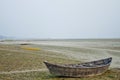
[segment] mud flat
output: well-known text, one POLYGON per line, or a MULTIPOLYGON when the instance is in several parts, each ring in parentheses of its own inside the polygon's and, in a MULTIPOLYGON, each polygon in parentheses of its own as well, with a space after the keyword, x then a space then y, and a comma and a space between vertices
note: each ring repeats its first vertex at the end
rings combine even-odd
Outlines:
POLYGON ((27 44, 32 44, 29 46, 36 46, 41 48, 47 51, 56 52, 58 52, 55 54, 61 54, 67 57, 68 58, 69 58, 80 61, 84 62, 85 61, 90 61, 104 58, 108 57, 112 57, 113 59, 111 66, 113 68, 119 67, 120 69, 120 39, 88 39, 84 40, 76 39, 74 40, 31 40, 17 41, 13 41, 9 42, 5 41, 6 42, 0 42, 3 44, 22 44, 26 43, 27 44))
MULTIPOLYGON (((110 67, 110 71, 106 72, 104 75, 93 78, 88 79, 88 78, 83 80, 93 80, 93 79, 97 80, 101 80, 101 78, 104 80, 104 79, 109 80, 119 80, 120 78, 120 39, 89 39, 83 40, 78 39, 74 40, 21 40, 5 41, 1 41, 0 44, 0 79, 5 80, 10 77, 10 80, 14 79, 14 78, 19 80, 21 76, 24 76, 26 80, 33 79, 33 78, 34 76, 38 77, 38 79, 43 80, 63 80, 61 79, 69 80, 69 78, 68 79, 62 78, 55 78, 48 76, 50 75, 46 69, 45 69, 45 65, 42 62, 46 60, 55 63, 76 63, 90 61, 101 59, 109 57, 112 57, 113 59, 112 63, 110 67), (25 50, 22 48, 20 47, 25 47, 34 48, 41 49, 36 51, 29 50, 25 50), (30 76, 29 77, 28 79, 26 77, 29 75, 32 75, 35 74, 33 77, 30 76), (43 69, 44 69, 46 70, 44 71, 40 71, 40 72, 38 71, 43 69), (15 74, 8 74, 11 73, 11 72, 15 74), (3 73, 7 73, 7 74, 3 74, 3 73), (43 79, 41 78, 42 76, 43 78, 43 79), (46 78, 47 76, 47 79, 46 78)), ((73 79, 75 78, 71 79, 70 80, 75 80, 73 79)), ((82 79, 78 79, 76 80, 80 80, 82 79)))

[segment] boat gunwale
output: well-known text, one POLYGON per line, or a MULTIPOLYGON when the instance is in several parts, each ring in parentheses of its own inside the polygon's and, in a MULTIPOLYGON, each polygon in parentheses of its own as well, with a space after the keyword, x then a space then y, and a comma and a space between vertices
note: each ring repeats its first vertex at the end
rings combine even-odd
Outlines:
MULTIPOLYGON (((98 60, 97 61, 105 60, 110 59, 111 59, 111 61, 106 64, 94 66, 91 66, 87 67, 89 66, 78 67, 74 67, 70 66, 72 67, 68 66, 64 66, 66 65, 70 65, 70 64, 56 64, 50 63, 46 61, 43 62, 49 64, 53 66, 57 66, 62 68, 66 68, 77 69, 81 69, 79 68, 83 69, 81 68, 85 69, 89 69, 87 68, 92 69, 103 67, 108 66, 111 64, 112 59, 112 57, 109 58, 98 60)), ((79 65, 87 63, 95 62, 93 61, 91 61, 92 62, 79 63, 79 65)), ((72 64, 71 65, 75 65, 76 64, 72 64)))

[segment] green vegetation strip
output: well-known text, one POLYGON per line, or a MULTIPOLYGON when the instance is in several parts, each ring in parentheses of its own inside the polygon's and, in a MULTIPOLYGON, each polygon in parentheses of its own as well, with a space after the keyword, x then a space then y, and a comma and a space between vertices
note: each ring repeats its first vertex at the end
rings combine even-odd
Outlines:
POLYGON ((17 73, 11 74, 0 74, 0 79, 3 80, 120 80, 120 74, 116 73, 117 72, 113 72, 109 70, 107 72, 102 75, 93 77, 81 78, 72 78, 58 77, 54 76, 50 74, 48 74, 50 73, 46 71, 44 72, 30 72, 15 74, 17 73))

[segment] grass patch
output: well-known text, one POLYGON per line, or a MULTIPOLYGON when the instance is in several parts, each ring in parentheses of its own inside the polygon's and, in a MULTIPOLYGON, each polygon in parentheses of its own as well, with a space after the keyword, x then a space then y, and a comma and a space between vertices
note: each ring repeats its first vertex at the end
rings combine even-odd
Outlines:
POLYGON ((38 51, 34 51, 24 50, 17 46, 15 47, 17 48, 13 48, 16 46, 11 46, 7 45, 5 48, 5 46, 1 46, 4 48, 0 48, 0 71, 8 71, 23 70, 38 69, 45 68, 45 64, 44 66, 43 61, 45 61, 45 60, 50 62, 57 63, 72 63, 77 61, 66 59, 66 57, 63 57, 59 55, 59 56, 55 53, 50 52, 42 50, 38 51))
MULTIPOLYGON (((68 59, 67 58, 67 57, 60 54, 54 53, 56 52, 45 51, 44 49, 38 50, 27 50, 21 49, 22 45, 1 45, 0 43, 0 72, 16 71, 17 70, 19 71, 24 70, 41 69, 46 68, 44 64, 43 65, 43 61, 47 60, 48 61, 54 63, 77 63, 79 62, 74 60, 68 59)), ((85 78, 70 78, 56 77, 52 75, 47 71, 37 71, 21 73, 4 74, 0 74, 0 80, 120 80, 120 70, 118 69, 115 71, 111 69, 112 70, 109 70, 103 74, 98 76, 91 77, 85 78)), ((32 46, 31 44, 30 46, 26 45, 31 48, 32 46)))
POLYGON ((69 78, 57 77, 53 76, 50 74, 48 73, 50 72, 45 72, 47 71, 43 72, 33 72, 27 73, 13 74, 5 74, 7 75, 4 74, 0 75, 0 79, 3 80, 120 80, 120 76, 119 78, 120 75, 116 74, 118 73, 113 73, 112 71, 108 71, 102 75, 93 77, 81 78, 69 78), (114 75, 112 76, 118 75, 118 76, 111 78, 107 76, 110 75, 114 75))

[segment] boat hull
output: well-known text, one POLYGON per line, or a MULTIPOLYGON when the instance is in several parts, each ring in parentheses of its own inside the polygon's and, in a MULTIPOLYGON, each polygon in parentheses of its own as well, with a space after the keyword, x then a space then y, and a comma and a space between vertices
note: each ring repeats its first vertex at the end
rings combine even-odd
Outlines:
POLYGON ((94 67, 76 67, 78 68, 74 67, 71 67, 67 66, 67 67, 57 65, 45 62, 44 62, 49 70, 50 73, 56 76, 72 77, 87 77, 92 76, 99 75, 105 72, 106 70, 107 72, 108 67, 109 69, 110 63, 105 65, 94 67))

